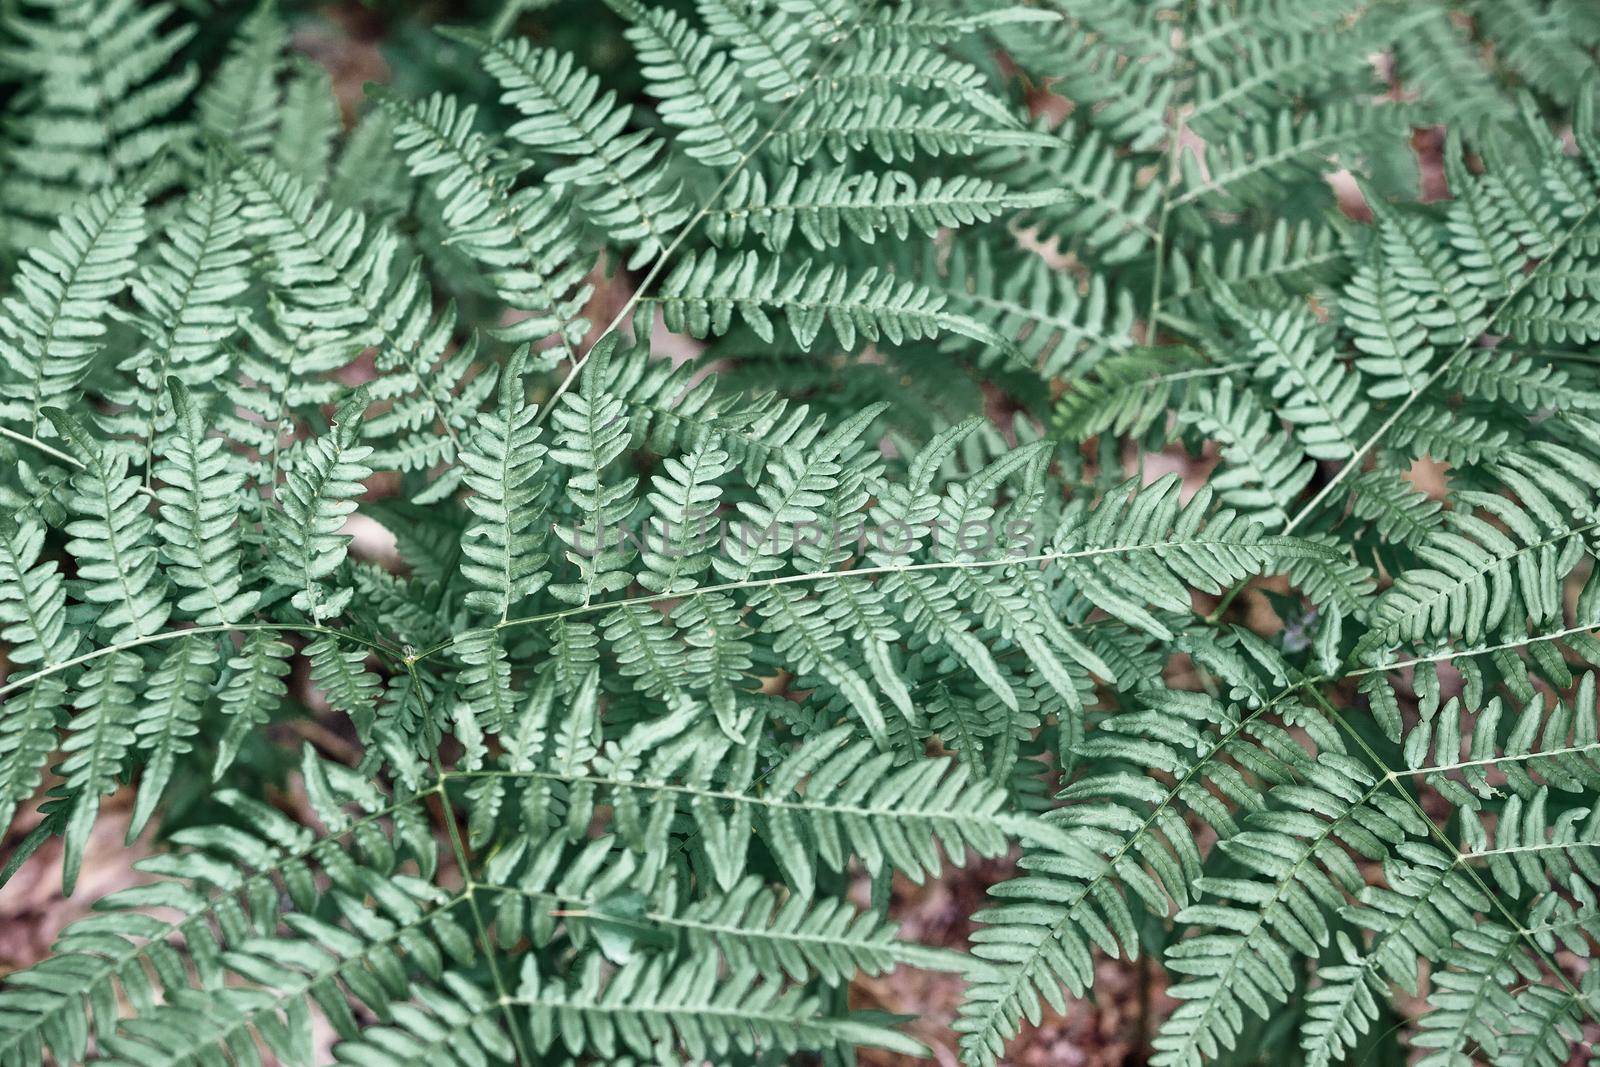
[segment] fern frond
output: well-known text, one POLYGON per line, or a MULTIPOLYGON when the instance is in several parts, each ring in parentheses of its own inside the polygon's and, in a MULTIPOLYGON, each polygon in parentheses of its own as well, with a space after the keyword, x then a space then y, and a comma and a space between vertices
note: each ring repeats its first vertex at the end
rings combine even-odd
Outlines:
POLYGON ((462 531, 462 575, 480 588, 467 595, 467 605, 507 618, 511 607, 535 591, 547 580, 543 570, 547 557, 536 549, 542 541, 536 480, 546 448, 538 444, 537 409, 526 402, 524 381, 518 355, 501 376, 499 409, 479 416, 477 428, 459 458, 468 471, 463 480, 474 495, 468 498, 468 507, 481 522, 462 531))
POLYGON ((212 781, 218 781, 232 764, 247 738, 268 721, 288 692, 288 687, 282 679, 290 673, 291 648, 266 631, 256 631, 247 635, 240 652, 227 661, 228 676, 218 695, 219 710, 227 724, 217 746, 217 753, 211 775, 212 781))
POLYGON ((130 844, 141 834, 171 780, 178 758, 193 750, 191 740, 199 731, 199 722, 216 680, 215 666, 219 658, 214 642, 205 636, 176 640, 148 680, 144 701, 132 723, 134 747, 146 760, 126 839, 130 844))
POLYGON ((474 131, 475 108, 461 107, 453 97, 436 95, 416 104, 387 91, 372 90, 381 105, 396 118, 393 132, 397 149, 407 154, 407 167, 418 177, 436 177, 433 186, 453 247, 461 248, 482 266, 501 301, 527 317, 490 331, 506 341, 521 342, 555 335, 562 342, 552 351, 564 354, 589 327, 581 312, 593 289, 583 281, 589 267, 578 252, 577 235, 565 218, 556 197, 536 189, 512 190, 515 163, 502 159, 489 139, 474 131))
POLYGON ((1235 389, 1231 380, 1223 379, 1216 391, 1199 394, 1194 411, 1185 416, 1208 437, 1220 442, 1227 469, 1210 482, 1224 501, 1271 529, 1285 525, 1293 500, 1309 481, 1315 468, 1286 437, 1274 432, 1269 417, 1250 392, 1235 389))
POLYGON ((273 551, 266 572, 276 581, 294 591, 291 603, 315 621, 340 615, 353 593, 348 588, 329 593, 322 582, 343 562, 351 537, 340 533, 346 516, 356 509, 355 498, 364 491, 363 481, 373 473, 363 462, 373 453, 370 447, 360 443, 362 415, 369 403, 366 391, 357 391, 341 404, 325 435, 303 442, 294 455, 294 464, 280 488, 270 520, 273 551))
POLYGON ((58 409, 45 409, 44 413, 82 462, 82 469, 73 475, 67 506, 76 519, 63 528, 73 539, 65 546, 77 562, 78 599, 102 606, 95 624, 112 644, 157 633, 172 611, 166 597, 166 583, 157 572, 157 548, 153 536, 155 523, 146 513, 146 502, 139 479, 128 474, 128 458, 104 448, 80 422, 58 409))
POLYGON ((734 312, 765 341, 775 336, 770 314, 779 311, 801 349, 809 349, 826 325, 846 350, 854 347, 858 338, 873 342, 882 338, 896 344, 952 332, 1000 348, 1006 342, 980 323, 944 309, 945 297, 914 283, 871 269, 854 277, 830 263, 805 262, 788 271, 780 260, 749 252, 720 261, 714 252, 709 252, 684 256, 662 283, 660 292, 645 298, 661 307, 669 328, 702 337, 724 334, 732 327, 734 312))
POLYGON ((179 379, 169 379, 175 423, 162 448, 163 460, 153 472, 163 484, 156 492, 161 520, 156 529, 172 580, 189 593, 176 603, 178 610, 192 613, 200 625, 227 625, 244 619, 259 601, 260 592, 243 588, 239 522, 243 473, 229 463, 224 438, 208 436, 203 414, 179 379))
POLYGON ((11 397, 0 407, 0 416, 39 432, 43 408, 71 400, 101 347, 97 340, 105 334, 103 319, 134 267, 134 252, 145 236, 143 192, 137 184, 92 193, 63 218, 46 245, 32 249, 20 266, 12 284, 15 291, 0 304, 0 355, 10 380, 11 397))
POLYGON ((1271 381, 1277 416, 1294 426, 1307 455, 1320 460, 1341 460, 1354 453, 1369 406, 1364 399, 1360 372, 1353 372, 1334 357, 1328 339, 1313 317, 1302 309, 1288 309, 1274 315, 1232 304, 1225 299, 1221 302, 1244 327, 1252 343, 1257 377, 1271 381))
POLYGON ((690 158, 712 167, 739 162, 757 127, 750 105, 741 98, 734 62, 674 12, 646 7, 634 0, 606 0, 630 25, 624 34, 638 49, 642 75, 659 101, 658 110, 663 121, 683 131, 675 141, 690 158))
POLYGON ((1457 636, 1475 644, 1498 628, 1513 610, 1526 615, 1535 626, 1561 615, 1560 581, 1584 558, 1583 543, 1575 530, 1561 526, 1546 532, 1535 519, 1504 498, 1480 493, 1462 495, 1467 502, 1486 509, 1486 518, 1462 510, 1449 513, 1442 526, 1417 551, 1423 565, 1401 574, 1376 605, 1372 628, 1357 645, 1357 658, 1377 656, 1384 648, 1403 642, 1457 636), (1507 525, 1509 535, 1485 520, 1489 517, 1507 525))
POLYGON ((667 175, 661 142, 644 131, 623 134, 631 109, 616 105, 614 92, 601 93, 598 78, 576 66, 571 56, 532 47, 528 40, 485 40, 463 36, 468 44, 481 50, 484 69, 503 87, 502 100, 524 116, 506 132, 510 138, 542 153, 572 160, 549 174, 552 182, 575 185, 583 191, 578 201, 584 213, 614 241, 633 248, 627 262, 636 267, 659 255, 670 243, 672 230, 688 217, 689 209, 681 202, 679 188, 667 175))
POLYGON ((590 1052, 610 1059, 625 1051, 653 1059, 662 1049, 682 1047, 692 1059, 863 1045, 914 1056, 922 1055, 922 1044, 866 1020, 826 1015, 815 998, 758 980, 758 971, 746 965, 722 979, 715 956, 690 957, 674 969, 660 957, 625 966, 607 979, 599 956, 590 956, 570 983, 543 978, 530 957, 511 1001, 529 1012, 528 1026, 534 1048, 544 1055, 559 1043, 572 1056, 590 1052))
POLYGON ((1013 210, 1034 206, 1052 199, 1048 193, 1013 193, 994 181, 963 177, 945 180, 935 177, 921 181, 900 171, 859 174, 841 167, 803 175, 800 168, 788 168, 772 186, 758 172, 740 171, 719 205, 706 216, 707 235, 721 248, 741 244, 747 231, 760 235, 767 250, 780 253, 796 230, 818 252, 838 246, 845 234, 871 244, 879 234, 892 233, 902 241, 914 230, 931 237, 941 230, 986 222, 1013 210))
POLYGON ((812 64, 801 28, 781 11, 773 11, 737 0, 698 0, 698 11, 710 34, 727 44, 741 77, 753 83, 767 102, 776 103, 791 99, 804 90, 812 64))
POLYGON ((1199 893, 1234 903, 1195 903, 1177 913, 1177 922, 1199 924, 1219 931, 1187 938, 1168 949, 1169 966, 1186 977, 1171 993, 1182 1002, 1155 1038, 1153 1064, 1184 1065, 1199 1063, 1203 1052, 1236 1045, 1245 1008, 1265 1018, 1272 1003, 1285 1000, 1295 986, 1294 953, 1316 957, 1331 936, 1315 902, 1329 902, 1360 887, 1361 878, 1344 853, 1327 847, 1335 841, 1369 859, 1380 859, 1409 838, 1426 832, 1424 822, 1406 802, 1381 792, 1387 781, 1374 778, 1352 760, 1324 752, 1314 767, 1304 770, 1305 785, 1279 786, 1271 796, 1285 806, 1252 814, 1243 830, 1218 846, 1252 878, 1200 878, 1199 893))
POLYGON ((232 305, 247 289, 249 252, 243 247, 244 227, 239 216, 242 204, 238 194, 219 178, 210 182, 186 199, 182 213, 170 223, 155 251, 159 261, 146 266, 132 278, 131 291, 139 310, 129 317, 145 341, 117 369, 133 378, 130 388, 118 398, 132 409, 125 415, 100 419, 110 430, 123 426, 141 442, 146 456, 153 449, 156 433, 172 424, 173 413, 165 405, 169 377, 189 386, 201 385, 227 371, 230 361, 227 344, 237 331, 237 313, 232 305))
POLYGON ((258 152, 269 145, 278 119, 282 95, 278 85, 288 39, 286 28, 272 0, 262 0, 241 23, 220 66, 197 94, 196 107, 200 131, 210 137, 224 140, 245 152, 258 152))
POLYGON ((0 996, 0 1063, 41 1062, 45 1050, 62 1063, 82 1061, 92 1034, 100 1050, 117 1062, 189 1062, 227 1053, 304 1060, 310 1047, 312 1018, 305 1005, 314 1000, 339 1035, 354 1039, 359 1029, 353 1004, 386 1009, 408 995, 408 971, 424 982, 442 972, 446 958, 458 964, 473 954, 451 896, 401 872, 400 864, 412 859, 427 874, 437 865, 432 839, 414 834, 416 816, 394 811, 395 828, 387 831, 377 820, 386 810, 376 789, 308 759, 304 764, 313 806, 331 833, 320 837, 268 806, 228 790, 216 798, 245 825, 186 828, 173 836, 184 851, 139 861, 158 880, 118 892, 102 901, 102 912, 67 927, 51 960, 15 975, 0 996), (176 937, 197 962, 195 973, 177 964, 176 937), (364 812, 358 820, 341 809, 354 801, 364 812), (285 928, 290 940, 276 943, 270 939, 285 928))
MULTIPOLYGON (((997 257, 988 242, 954 243, 946 264, 947 277, 941 289, 955 306, 1008 342, 1006 348, 985 348, 978 358, 1002 359, 1020 354, 1027 365, 1046 377, 1076 378, 1075 372, 1113 361, 1133 348, 1134 305, 1132 295, 1125 289, 1112 289, 1099 274, 1090 278, 1086 288, 1068 273, 1054 270, 1039 257, 997 257)), ((965 345, 966 340, 946 340, 946 346, 965 345)))
MULTIPOLYGON (((177 67, 174 60, 196 34, 195 25, 182 23, 165 28, 174 13, 170 4, 141 4, 135 0, 33 0, 13 7, 6 20, 8 65, 31 84, 24 105, 8 116, 8 142, 2 151, 6 215, 21 216, 18 228, 29 242, 96 190, 122 188, 124 195, 163 153, 185 143, 189 127, 175 113, 196 85, 197 73, 192 64, 177 67)), ((83 223, 91 234, 104 223, 83 223)))
POLYGON ((997 902, 976 916, 983 925, 974 936, 975 954, 995 965, 997 974, 979 981, 969 993, 957 1025, 968 1062, 995 1063, 1024 1018, 1038 1020, 1041 999, 1063 1010, 1062 986, 1076 993, 1088 987, 1093 971, 1092 946, 1114 955, 1140 951, 1131 897, 1161 915, 1169 912, 1170 900, 1187 907, 1202 869, 1199 851, 1173 806, 1179 800, 1226 837, 1237 829, 1227 806, 1201 803, 1207 782, 1248 811, 1262 806, 1259 792, 1224 757, 1232 758, 1271 781, 1284 781, 1310 759, 1258 710, 1247 714, 1199 695, 1155 690, 1149 696, 1160 716, 1142 710, 1112 717, 1085 736, 1078 753, 1079 760, 1108 760, 1112 765, 1069 786, 1061 797, 1068 804, 1051 818, 1066 837, 1048 848, 1024 852, 1021 875, 990 890, 997 902), (1160 768, 1177 780, 1171 789, 1143 775, 1143 768, 1160 768), (1138 770, 1135 774, 1115 769, 1121 762, 1138 770))

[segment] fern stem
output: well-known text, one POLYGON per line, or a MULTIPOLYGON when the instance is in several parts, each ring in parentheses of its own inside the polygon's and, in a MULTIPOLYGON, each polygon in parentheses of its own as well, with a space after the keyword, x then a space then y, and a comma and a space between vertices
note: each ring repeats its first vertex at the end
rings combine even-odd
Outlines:
POLYGON ((1450 661, 1522 648, 1541 643, 1558 640, 1575 634, 1592 632, 1597 628, 1595 624, 1586 624, 1566 628, 1552 633, 1532 635, 1519 640, 1468 649, 1458 650, 1363 668, 1341 675, 1340 681, 1378 673, 1385 673, 1425 664, 1450 661))
POLYGON ((896 566, 888 565, 784 575, 771 578, 734 581, 675 592, 658 593, 583 605, 548 613, 506 620, 494 626, 465 631, 415 654, 409 662, 419 662, 449 647, 462 637, 486 634, 495 630, 516 628, 595 612, 737 590, 763 588, 810 582, 940 570, 976 570, 1119 554, 1207 544, 1205 540, 1192 538, 1184 541, 1169 541, 1044 553, 993 560, 934 561, 896 566))
POLYGON ((0 685, 0 698, 40 680, 103 657, 130 649, 187 637, 226 633, 262 631, 309 633, 349 640, 398 662, 405 662, 402 653, 383 644, 342 630, 310 624, 236 623, 187 628, 147 635, 95 649, 72 658, 35 671, 0 685))
POLYGON ((59 462, 65 463, 78 470, 84 469, 83 463, 71 456, 45 443, 37 438, 14 431, 4 425, 0 425, 0 436, 34 448, 44 453, 59 462))
MULTIPOLYGON (((1167 173, 1163 181, 1161 203, 1153 248, 1154 260, 1152 285, 1144 337, 1146 345, 1156 345, 1165 276, 1167 234, 1172 211, 1181 201, 1175 201, 1173 194, 1181 173, 1180 163, 1185 122, 1181 101, 1175 100, 1172 104, 1173 121, 1163 153, 1167 173)), ((1175 70, 1182 66, 1183 59, 1181 52, 1189 49, 1188 34, 1193 14, 1193 0, 1185 0, 1180 16, 1179 37, 1173 66, 1175 70)))
MULTIPOLYGON (((506 987, 497 963, 495 950, 476 898, 476 886, 451 800, 445 784, 447 776, 435 750, 431 757, 440 799, 441 816, 464 883, 464 896, 468 905, 496 994, 497 1000, 513 1044, 518 1065, 525 1067, 533 1063, 525 1047, 520 1028, 511 1010, 506 987)), ((408 660, 407 671, 415 678, 414 666, 408 660)))
POLYGON ((1512 846, 1459 853, 1459 861, 1463 863, 1475 859, 1492 856, 1526 854, 1568 850, 1578 848, 1600 848, 1600 841, 1549 841, 1531 845, 1512 846))
POLYGON ((1509 754, 1495 757, 1410 769, 1397 769, 1391 772, 1398 776, 1418 776, 1440 774, 1476 767, 1493 767, 1507 763, 1540 760, 1600 751, 1600 743, 1579 746, 1570 746, 1520 754, 1509 754))

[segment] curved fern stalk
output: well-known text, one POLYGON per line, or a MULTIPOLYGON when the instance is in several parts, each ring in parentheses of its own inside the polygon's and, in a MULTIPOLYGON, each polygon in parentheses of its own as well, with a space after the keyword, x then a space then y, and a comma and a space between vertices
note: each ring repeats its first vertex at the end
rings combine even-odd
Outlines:
POLYGON ((10 398, 0 405, 0 417, 23 423, 37 436, 44 408, 74 399, 79 385, 101 347, 98 341, 105 333, 104 318, 134 268, 134 254, 145 235, 144 191, 140 183, 95 192, 76 204, 42 246, 31 249, 13 281, 14 292, 0 304, 0 359, 8 373, 10 398))
POLYGON ((413 176, 435 179, 432 185, 452 247, 461 248, 482 266, 499 299, 526 317, 490 330, 495 337, 517 343, 556 337, 559 343, 549 351, 554 358, 571 351, 589 327, 581 312, 593 290, 584 280, 590 266, 558 197, 543 188, 511 189, 519 162, 502 158, 490 138, 473 131, 476 108, 460 106, 455 98, 438 94, 416 103, 387 90, 375 87, 368 90, 394 119, 393 137, 413 176))
POLYGON ((239 522, 243 472, 231 467, 223 437, 208 437, 203 415, 179 378, 168 380, 176 425, 163 443, 163 461, 153 469, 162 486, 155 494, 161 505, 157 531, 170 578, 189 593, 175 604, 179 611, 191 612, 200 625, 228 625, 245 619, 259 600, 260 592, 243 588, 239 522))
POLYGON ((277 507, 269 513, 271 551, 265 570, 270 578, 295 591, 290 602, 316 622, 338 616, 348 604, 354 591, 348 587, 329 592, 322 581, 343 562, 351 537, 340 533, 346 517, 356 508, 355 500, 364 490, 363 481, 373 473, 363 462, 374 452, 371 447, 361 444, 362 416, 370 401, 364 388, 355 392, 339 406, 325 435, 305 441, 297 451, 296 460, 276 498, 277 507))
POLYGON ((532 956, 526 958, 511 1004, 526 1011, 532 1048, 544 1055, 558 1044, 572 1055, 591 1053, 610 1059, 625 1051, 654 1060, 681 1054, 690 1059, 725 1059, 732 1054, 791 1053, 802 1049, 872 1047, 917 1057, 926 1051, 920 1043, 865 1019, 827 1014, 815 997, 757 980, 759 971, 746 965, 722 977, 715 954, 689 958, 675 967, 661 956, 627 965, 606 979, 600 956, 591 956, 579 966, 573 981, 543 977, 532 956))

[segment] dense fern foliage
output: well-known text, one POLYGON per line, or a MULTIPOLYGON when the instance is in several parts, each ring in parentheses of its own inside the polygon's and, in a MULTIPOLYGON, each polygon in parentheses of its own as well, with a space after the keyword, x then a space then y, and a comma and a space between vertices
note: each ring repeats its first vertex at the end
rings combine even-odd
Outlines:
POLYGON ((469 8, 396 37, 392 80, 341 111, 327 76, 290 45, 298 9, 134 0, 0 0, 0 255, 9 278, 0 297, 0 812, 6 877, 56 854, 70 894, 111 796, 127 789, 143 878, 61 933, 52 956, 0 984, 0 1064, 766 1063, 928 1053, 899 1017, 852 1007, 851 982, 902 966, 954 973, 966 984, 951 1049, 970 1067, 999 1063, 1024 1027, 1094 991, 1105 961, 1136 958, 1176 1006, 1154 1014, 1140 1054, 1161 1067, 1220 1062, 1567 1064, 1600 1032, 1600 707, 1600 381, 1600 20, 1589 0, 710 0, 469 8), (893 884, 937 879, 981 856, 1000 872, 966 946, 917 944, 890 915, 893 884))

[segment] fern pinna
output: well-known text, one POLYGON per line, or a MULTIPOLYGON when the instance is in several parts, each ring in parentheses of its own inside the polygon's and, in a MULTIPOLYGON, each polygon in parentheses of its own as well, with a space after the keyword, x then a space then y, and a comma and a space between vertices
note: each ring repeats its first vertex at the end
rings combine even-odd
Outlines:
POLYGON ((326 74, 292 47, 301 9, 113 0, 0 0, 0 254, 10 278, 0 298, 0 555, 2 880, 57 857, 70 894, 103 825, 140 844, 143 877, 61 932, 51 955, 0 983, 0 1064, 866 1062, 930 1055, 988 1067, 1128 959, 1157 997, 1128 1037, 1137 1059, 1168 1067, 1256 1061, 1568 1064, 1600 1033, 1600 806, 1600 571, 1600 217, 1599 20, 1587 0, 1055 0, 1022 3, 838 0, 455 4, 447 26, 392 10, 391 81, 344 119, 326 74), (966 944, 920 944, 896 925, 895 887, 945 877, 977 857, 990 884, 966 944), (904 966, 953 975, 966 992, 952 1020, 852 1008, 851 984, 904 966))

